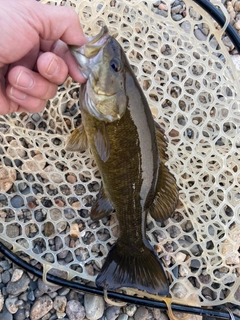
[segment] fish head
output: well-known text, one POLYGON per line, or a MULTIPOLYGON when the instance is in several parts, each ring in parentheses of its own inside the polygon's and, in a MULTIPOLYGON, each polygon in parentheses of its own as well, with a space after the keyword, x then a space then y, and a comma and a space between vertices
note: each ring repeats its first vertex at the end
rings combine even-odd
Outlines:
POLYGON ((88 43, 81 47, 76 47, 70 46, 70 49, 77 62, 81 72, 87 79, 85 94, 85 106, 90 114, 99 120, 110 122, 121 119, 127 107, 127 99, 125 89, 125 71, 124 66, 125 56, 123 50, 118 42, 113 37, 109 35, 107 27, 103 27, 98 35, 89 39, 88 43))

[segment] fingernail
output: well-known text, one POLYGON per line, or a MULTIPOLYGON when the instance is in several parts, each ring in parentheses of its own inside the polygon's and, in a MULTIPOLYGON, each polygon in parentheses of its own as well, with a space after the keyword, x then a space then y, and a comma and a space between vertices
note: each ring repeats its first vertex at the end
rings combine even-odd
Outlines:
POLYGON ((25 88, 29 88, 33 86, 34 81, 31 75, 28 73, 21 70, 18 76, 17 75, 16 84, 19 87, 25 88))
POLYGON ((58 71, 59 67, 59 65, 55 58, 53 58, 50 63, 47 70, 47 74, 51 76, 52 75, 53 75, 58 71))
POLYGON ((18 90, 13 87, 10 89, 10 95, 14 98, 21 100, 24 100, 25 99, 27 95, 24 93, 18 90))

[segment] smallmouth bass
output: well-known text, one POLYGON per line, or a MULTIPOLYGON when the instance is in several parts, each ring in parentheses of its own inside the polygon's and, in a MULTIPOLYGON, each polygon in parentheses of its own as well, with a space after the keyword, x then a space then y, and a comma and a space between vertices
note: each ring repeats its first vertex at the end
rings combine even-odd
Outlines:
POLYGON ((75 47, 70 48, 82 72, 88 80, 85 84, 81 85, 80 96, 82 123, 80 127, 74 130, 67 144, 67 150, 74 151, 80 151, 85 149, 89 146, 100 172, 102 179, 102 186, 92 207, 90 215, 92 220, 98 220, 109 214, 115 210, 119 224, 119 238, 110 250, 101 270, 96 279, 96 285, 108 290, 113 290, 124 287, 130 287, 153 294, 165 296, 169 291, 169 285, 159 258, 146 238, 146 216, 148 211, 156 221, 163 221, 170 217, 177 204, 178 198, 178 189, 174 178, 165 165, 165 158, 166 144, 163 133, 158 124, 154 122, 148 103, 121 46, 113 37, 109 35, 106 25, 98 35, 94 37, 85 45, 79 48, 75 47))

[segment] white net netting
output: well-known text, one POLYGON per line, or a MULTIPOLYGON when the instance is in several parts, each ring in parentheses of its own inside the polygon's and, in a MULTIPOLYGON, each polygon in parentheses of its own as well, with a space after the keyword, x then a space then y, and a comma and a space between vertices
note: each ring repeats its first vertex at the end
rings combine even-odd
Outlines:
MULTIPOLYGON (((240 193, 239 189, 240 177, 240 93, 239 73, 234 66, 220 38, 223 32, 206 13, 189 0, 185 2, 185 13, 179 21, 171 16, 170 2, 166 2, 165 13, 154 10, 154 1, 102 0, 47 1, 50 5, 66 5, 74 7, 78 13, 86 34, 96 34, 99 25, 106 24, 122 45, 127 55, 147 98, 155 119, 163 128, 168 139, 168 167, 175 177, 180 190, 179 204, 172 217, 162 223, 157 223, 149 216, 147 220, 147 235, 162 260, 170 282, 170 293, 174 296, 180 283, 188 290, 181 303, 187 303, 191 295, 197 296, 199 306, 212 306, 227 302, 240 304, 240 193), (204 39, 199 40, 197 30, 200 23, 209 31, 204 39)), ((13 250, 31 258, 31 264, 41 264, 45 271, 60 270, 70 278, 87 283, 95 280, 110 247, 117 238, 118 224, 114 214, 94 223, 89 216, 89 211, 100 186, 100 176, 89 151, 81 153, 73 153, 64 151, 66 140, 70 134, 81 122, 78 98, 79 86, 69 78, 59 89, 58 93, 42 113, 34 114, 23 113, 0 117, 0 236, 13 250)))

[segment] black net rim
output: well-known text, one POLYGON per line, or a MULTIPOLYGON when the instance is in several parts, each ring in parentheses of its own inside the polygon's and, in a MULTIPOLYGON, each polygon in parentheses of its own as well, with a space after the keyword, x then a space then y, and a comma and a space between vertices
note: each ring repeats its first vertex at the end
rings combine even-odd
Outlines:
MULTIPOLYGON (((205 11, 223 28, 226 22, 226 19, 221 11, 214 6, 210 1, 206 0, 192 0, 198 5, 205 11)), ((225 31, 228 36, 234 45, 240 55, 240 37, 236 31, 230 23, 226 26, 226 27, 225 31)))

